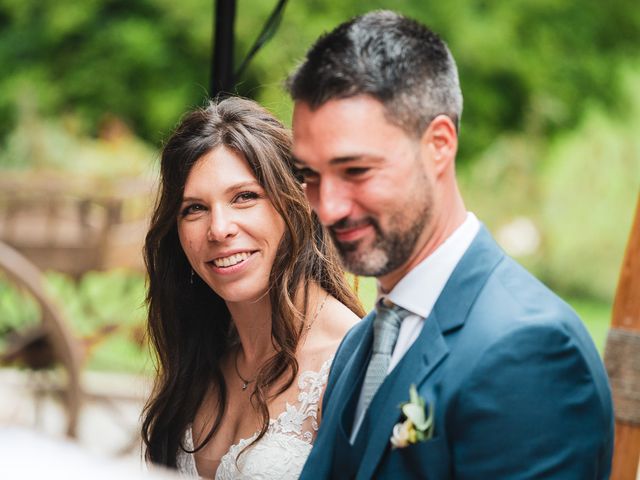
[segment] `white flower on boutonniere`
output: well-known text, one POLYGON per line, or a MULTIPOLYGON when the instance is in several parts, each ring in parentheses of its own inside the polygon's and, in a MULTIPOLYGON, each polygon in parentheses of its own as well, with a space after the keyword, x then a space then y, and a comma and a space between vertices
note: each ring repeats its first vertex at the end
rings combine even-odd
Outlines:
POLYGON ((428 416, 425 411, 426 405, 424 398, 420 397, 417 392, 416 386, 412 384, 409 391, 410 397, 409 402, 402 403, 400 407, 405 417, 405 420, 396 424, 393 429, 393 433, 390 439, 393 448, 403 448, 409 445, 428 440, 433 437, 433 405, 429 405, 428 416))

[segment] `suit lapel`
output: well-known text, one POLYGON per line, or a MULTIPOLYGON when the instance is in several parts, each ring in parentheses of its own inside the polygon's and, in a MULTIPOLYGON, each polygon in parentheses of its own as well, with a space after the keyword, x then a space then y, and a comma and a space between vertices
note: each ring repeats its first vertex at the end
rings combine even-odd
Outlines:
POLYGON ((426 320, 420 335, 399 363, 381 385, 379 390, 374 397, 365 417, 363 424, 356 440, 354 455, 358 458, 360 451, 364 450, 359 466, 357 478, 371 478, 383 453, 389 445, 391 433, 394 425, 398 422, 401 415, 399 405, 409 400, 409 390, 412 383, 419 388, 428 378, 434 370, 448 354, 448 348, 440 331, 439 325, 433 313, 426 320))
POLYGON ((504 253, 495 242, 485 227, 482 225, 476 237, 454 270, 433 309, 443 335, 462 326, 466 320, 468 314, 480 291, 497 265, 504 257, 504 253))
POLYGON ((383 454, 389 446, 393 427, 401 417, 400 404, 408 400, 410 384, 415 384, 418 388, 425 383, 450 352, 445 338, 448 334, 462 327, 479 292, 496 266, 504 255, 485 228, 481 226, 480 231, 454 270, 429 316, 425 321, 422 332, 400 362, 385 380, 374 397, 363 422, 363 426, 356 440, 354 453, 358 459, 360 451, 364 451, 356 478, 372 478, 383 454))

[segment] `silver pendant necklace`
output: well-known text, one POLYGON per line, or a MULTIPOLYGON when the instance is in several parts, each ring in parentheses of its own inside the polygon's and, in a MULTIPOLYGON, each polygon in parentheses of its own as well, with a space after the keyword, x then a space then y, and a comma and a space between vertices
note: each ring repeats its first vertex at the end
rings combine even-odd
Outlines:
POLYGON ((252 383, 255 379, 255 378, 248 380, 243 377, 240 373, 238 367, 237 362, 239 350, 238 350, 234 358, 234 365, 236 373, 238 377, 242 382, 242 391, 246 391, 250 383, 252 383))

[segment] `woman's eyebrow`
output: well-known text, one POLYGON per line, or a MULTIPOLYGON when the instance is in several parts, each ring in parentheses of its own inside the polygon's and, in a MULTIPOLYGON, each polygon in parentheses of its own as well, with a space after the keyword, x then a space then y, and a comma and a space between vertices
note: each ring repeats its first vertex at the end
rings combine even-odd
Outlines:
POLYGON ((244 188, 257 187, 262 188, 262 185, 256 180, 252 180, 250 181, 246 181, 237 183, 230 186, 225 189, 225 193, 227 193, 239 190, 244 188))
MULTIPOLYGON (((239 182, 235 184, 231 185, 225 189, 224 193, 228 193, 243 189, 244 188, 249 188, 253 187, 254 188, 258 187, 259 188, 263 188, 257 180, 253 180, 251 181, 247 181, 239 182)), ((202 201, 202 198, 197 196, 186 196, 182 198, 182 202, 202 201)))

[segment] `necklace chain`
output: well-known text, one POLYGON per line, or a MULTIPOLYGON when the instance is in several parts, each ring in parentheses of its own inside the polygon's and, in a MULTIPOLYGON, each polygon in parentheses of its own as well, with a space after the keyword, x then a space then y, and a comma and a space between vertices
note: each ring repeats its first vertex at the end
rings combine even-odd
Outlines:
POLYGON ((319 315, 323 308, 329 295, 329 293, 327 292, 320 306, 316 311, 312 319, 308 324, 306 327, 306 330, 309 331, 319 315))
MULTIPOLYGON (((243 391, 247 390, 248 386, 255 381, 255 377, 251 379, 245 379, 241 374, 238 367, 238 355, 240 350, 239 349, 234 357, 234 365, 235 371, 238 377, 242 382, 242 389, 243 391)), ((311 328, 313 324, 322 310, 324 306, 329 295, 327 292, 320 306, 316 311, 311 321, 306 327, 307 333, 311 328)))
POLYGON ((249 384, 253 382, 255 378, 248 380, 246 379, 241 375, 237 364, 238 354, 237 352, 234 358, 234 365, 236 373, 240 380, 243 382, 242 389, 244 391, 248 388, 249 384))

